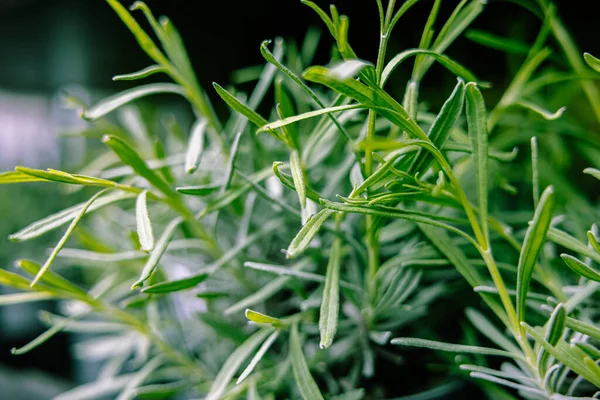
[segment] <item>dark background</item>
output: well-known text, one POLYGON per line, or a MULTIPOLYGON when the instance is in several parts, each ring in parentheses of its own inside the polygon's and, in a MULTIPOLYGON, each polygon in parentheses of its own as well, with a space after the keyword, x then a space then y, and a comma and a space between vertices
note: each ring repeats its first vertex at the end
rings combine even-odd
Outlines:
MULTIPOLYGON (((75 84, 91 90, 115 91, 134 86, 131 82, 111 82, 111 76, 132 72, 150 65, 150 61, 138 47, 137 43, 109 6, 100 0, 0 0, 0 94, 53 96, 66 86, 75 84)), ((323 32, 315 63, 327 63, 332 41, 316 14, 297 0, 210 1, 206 0, 147 0, 155 16, 166 15, 171 18, 183 37, 201 83, 207 89, 219 112, 225 112, 225 108, 212 91, 211 82, 228 83, 235 69, 264 63, 259 51, 261 41, 279 36, 301 42, 308 26, 318 26, 323 32)), ((19 334, 10 336, 0 325, 0 389, 3 379, 12 379, 8 369, 3 369, 2 363, 18 370, 26 368, 40 368, 65 381, 81 381, 77 366, 68 356, 69 335, 59 335, 30 354, 19 357, 10 356, 11 347, 25 344, 40 332, 42 326, 34 325, 19 334)), ((490 1, 485 11, 471 26, 503 36, 519 37, 531 43, 540 28, 541 22, 524 9, 508 1, 490 1)), ((519 60, 480 46, 464 38, 459 38, 446 53, 465 64, 481 79, 501 88, 511 77, 507 72, 518 65, 519 60)), ((350 17, 350 42, 360 58, 375 62, 378 22, 375 0, 336 0, 337 9, 350 17)), ((575 37, 581 50, 600 55, 599 27, 600 15, 594 0, 559 0, 558 13, 575 37)), ((422 0, 400 20, 390 44, 388 56, 408 48, 416 47, 433 1, 422 0)), ((443 100, 456 81, 435 64, 420 88, 424 97, 443 100)), ((402 93, 409 66, 403 68, 392 82, 389 89, 397 95, 402 93)), ((444 21, 459 0, 444 0, 438 21, 444 21)), ((16 255, 0 245, 0 262, 12 262, 16 255)), ((30 215, 20 226, 10 227, 13 231, 35 219, 30 215)), ((24 307, 17 312, 26 315, 35 311, 24 307)), ((5 133, 0 125, 0 151, 5 133)), ((140 12, 136 12, 139 21, 147 28, 140 12)), ((325 8, 330 2, 315 0, 325 8)), ((10 168, 0 158, 2 169, 10 168)), ((37 210, 41 217, 48 212, 37 210)), ((39 381, 41 377, 37 376, 31 382, 39 381)), ((9 198, 8 191, 0 194, 9 198)), ((4 215, 9 209, 0 209, 4 215)))
MULTIPOLYGON (((96 88, 115 90, 128 84, 115 84, 109 79, 116 74, 132 72, 147 66, 149 62, 133 38, 111 9, 102 0, 0 0, 0 87, 20 91, 55 91, 64 85, 76 83, 96 88)), ((260 41, 280 36, 301 41, 308 26, 324 26, 314 12, 296 0, 211 1, 199 0, 148 0, 155 16, 168 15, 180 30, 202 84, 206 87, 213 81, 228 82, 232 70, 263 62, 259 50, 260 41)), ((475 22, 473 27, 486 30, 502 36, 516 36, 532 40, 539 30, 540 21, 524 9, 509 1, 490 0, 486 10, 475 22)), ((339 12, 350 16, 350 41, 360 58, 374 61, 377 49, 373 44, 378 38, 378 20, 375 0, 338 0, 337 5, 339 12)), ((593 53, 599 48, 597 25, 600 14, 594 0, 558 0, 558 13, 575 36, 581 49, 593 53)), ((502 84, 507 58, 498 52, 484 49, 462 37, 447 52, 459 61, 468 61, 468 66, 482 79, 502 84)), ((395 31, 388 54, 418 45, 421 31, 433 1, 423 0, 415 6, 402 18, 395 31)), ((326 62, 332 40, 324 34, 316 62, 326 62)), ((459 0, 444 0, 438 21, 443 21, 459 0)), ((435 70, 425 86, 433 86, 440 77, 435 70)), ((331 1, 315 0, 325 9, 331 1)))

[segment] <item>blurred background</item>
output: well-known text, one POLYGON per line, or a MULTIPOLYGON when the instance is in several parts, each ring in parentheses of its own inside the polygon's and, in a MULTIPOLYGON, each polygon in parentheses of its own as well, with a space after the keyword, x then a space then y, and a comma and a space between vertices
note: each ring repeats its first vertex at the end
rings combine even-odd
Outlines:
MULTIPOLYGON (((136 83, 111 81, 112 76, 142 69, 148 65, 148 60, 131 35, 108 6, 101 0, 0 0, 0 171, 11 170, 16 165, 74 171, 81 166, 91 141, 80 138, 69 137, 69 133, 86 127, 75 110, 61 108, 60 92, 66 90, 86 100, 131 87, 136 83)), ((302 41, 308 26, 323 28, 315 14, 298 0, 206 1, 174 0, 148 0, 155 15, 168 15, 179 29, 203 87, 210 88, 213 81, 225 84, 233 81, 235 69, 265 63, 258 50, 262 40, 282 36, 291 44, 302 41)), ((93 378, 96 366, 79 362, 70 355, 70 345, 76 338, 68 334, 61 334, 28 355, 12 356, 9 349, 27 343, 44 329, 36 317, 39 307, 52 311, 54 303, 35 303, 0 308, 0 399, 46 398, 93 378)), ((20 257, 43 258, 38 249, 52 247, 61 231, 23 244, 8 242, 7 236, 33 221, 78 201, 77 194, 67 195, 55 184, 0 186, 0 263, 6 267, 20 257)), ((449 55, 468 66, 477 76, 500 89, 506 85, 521 59, 483 47, 461 37, 448 51, 449 55)), ((490 1, 487 9, 472 27, 504 36, 518 37, 531 42, 539 30, 540 21, 522 8, 509 1, 490 1)), ((375 1, 357 0, 337 0, 338 9, 351 18, 350 41, 360 57, 373 62, 378 31, 375 1)), ((583 51, 600 54, 595 1, 583 0, 557 0, 558 12, 583 51)), ((433 1, 423 0, 400 23, 391 42, 389 55, 416 46, 433 1)), ((423 97, 441 104, 455 81, 435 65, 421 89, 423 97)), ((326 63, 330 54, 331 39, 323 34, 315 63, 326 63)), ((394 76, 389 88, 401 97, 409 68, 394 76)), ((445 0, 441 13, 449 13, 459 0, 445 0)), ((217 113, 226 114, 225 106, 212 94, 217 113)), ((493 103, 495 94, 493 87, 485 100, 493 103)), ((316 1, 325 7, 329 1, 316 1)))

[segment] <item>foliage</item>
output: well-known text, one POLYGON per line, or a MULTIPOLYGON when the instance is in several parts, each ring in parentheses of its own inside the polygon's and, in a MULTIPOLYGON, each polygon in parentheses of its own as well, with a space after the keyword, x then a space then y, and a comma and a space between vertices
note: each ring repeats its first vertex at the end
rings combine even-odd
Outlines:
MULTIPOLYGON (((569 179, 578 157, 598 168, 599 142, 577 118, 546 108, 564 100, 562 88, 586 94, 588 111, 600 121, 600 99, 594 82, 600 61, 587 53, 582 58, 549 1, 526 2, 529 10, 541 17, 539 34, 532 44, 496 37, 483 31, 467 31, 468 39, 522 57, 521 66, 494 106, 486 110, 484 81, 444 52, 486 8, 480 0, 462 0, 446 21, 437 21, 442 1, 435 0, 418 46, 388 58, 387 46, 395 26, 418 0, 408 0, 399 7, 376 0, 381 28, 376 62, 363 61, 348 42, 349 19, 332 6, 328 12, 309 0, 302 1, 321 17, 335 45, 328 66, 310 65, 320 37, 310 30, 300 52, 280 39, 260 45, 266 63, 251 94, 214 84, 215 91, 233 111, 223 124, 196 78, 180 36, 169 18, 155 19, 147 5, 137 1, 130 10, 141 10, 157 39, 153 39, 117 0, 107 0, 154 64, 141 71, 114 77, 120 80, 140 80, 160 72, 174 82, 140 85, 85 108, 82 117, 112 133, 102 138, 106 148, 78 173, 20 167, 0 175, 0 183, 55 182, 94 191, 87 201, 44 218, 10 236, 21 242, 69 226, 43 265, 20 259, 20 274, 0 269, 0 283, 23 292, 0 296, 0 305, 55 298, 71 305, 64 316, 44 314, 50 329, 14 354, 29 352, 62 330, 96 332, 99 336, 77 345, 83 355, 97 345, 106 348, 104 368, 97 381, 63 394, 63 400, 117 395, 119 399, 169 397, 175 393, 220 398, 377 398, 410 393, 376 383, 383 361, 411 355, 407 347, 434 349, 445 363, 445 382, 423 379, 427 389, 413 398, 434 398, 458 389, 451 381, 470 375, 489 398, 562 399, 593 395, 600 385, 596 292, 600 284, 597 210, 569 179), (136 121, 149 129, 140 135, 113 124, 112 113, 145 96, 167 93, 185 97, 196 118, 187 139, 174 119, 136 121), (418 88, 435 61, 459 80, 440 110, 432 110, 418 88), (452 321, 462 333, 459 344, 450 343, 434 317, 452 300, 467 304, 465 325, 452 321), (402 102, 385 90, 387 79, 411 57, 415 59, 402 102), (61 274, 78 269, 81 280, 66 280, 61 274), (549 59, 556 46, 565 58, 549 59), (564 151, 571 142, 578 143, 572 155, 564 151), (275 106, 264 106, 272 92, 275 106)), ((598 179, 600 171, 591 167, 584 172, 598 179)))

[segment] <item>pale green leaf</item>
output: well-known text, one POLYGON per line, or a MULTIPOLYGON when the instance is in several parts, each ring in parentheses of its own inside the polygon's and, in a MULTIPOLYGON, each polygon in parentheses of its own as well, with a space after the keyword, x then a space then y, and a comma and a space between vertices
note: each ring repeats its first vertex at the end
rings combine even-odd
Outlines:
POLYGON ((536 208, 534 216, 527 230, 520 254, 518 265, 516 309, 517 317, 518 321, 523 321, 525 314, 525 304, 530 283, 538 257, 546 238, 551 222, 554 203, 554 196, 552 187, 550 185, 543 193, 536 208))
POLYGON ((128 81, 142 79, 153 75, 159 73, 163 73, 167 71, 164 68, 158 65, 152 65, 141 70, 132 73, 113 76, 112 81, 128 81))
POLYGON ((232 353, 227 359, 217 375, 205 400, 219 400, 225 391, 227 385, 242 364, 259 345, 264 342, 268 335, 273 332, 272 328, 265 328, 258 331, 251 336, 232 353))
POLYGON ((314 379, 311 375, 303 353, 302 346, 299 335, 297 324, 293 324, 290 334, 290 353, 294 377, 301 395, 304 400, 324 400, 323 396, 320 391, 314 379))
POLYGON ((566 254, 561 254, 560 256, 568 267, 574 272, 581 276, 594 281, 600 282, 600 273, 594 269, 573 256, 566 254))
POLYGON ((280 332, 279 330, 275 330, 263 343, 250 362, 246 368, 239 377, 236 384, 239 384, 245 380, 252 372, 256 366, 260 361, 278 337, 280 332))
POLYGON ((138 197, 136 203, 136 217, 137 231, 139 238, 141 249, 146 252, 150 252, 154 247, 154 238, 152 226, 147 207, 147 191, 143 191, 138 197))
POLYGON ((319 327, 321 339, 320 346, 322 349, 330 347, 336 334, 338 324, 339 302, 339 288, 341 256, 341 242, 340 238, 335 238, 331 248, 327 269, 325 285, 323 292, 323 297, 321 303, 319 319, 319 327))
POLYGON ((124 91, 109 97, 97 103, 93 106, 83 111, 82 116, 85 120, 94 121, 99 119, 128 103, 150 95, 170 93, 168 94, 178 94, 186 97, 186 91, 182 86, 170 83, 155 83, 145 85, 130 89, 124 91))
POLYGON ((294 238, 288 247, 286 253, 288 258, 295 258, 304 252, 312 240, 316 235, 325 221, 335 212, 329 209, 323 209, 316 214, 309 217, 307 221, 294 238))
POLYGON ((589 53, 584 53, 584 59, 587 64, 593 69, 597 72, 600 72, 600 60, 589 53))
POLYGON ((477 86, 473 83, 466 84, 466 114, 470 140, 472 149, 476 175, 477 185, 479 210, 481 227, 486 242, 486 246, 489 245, 488 216, 488 189, 487 185, 488 177, 488 146, 487 115, 484 100, 477 86))
POLYGON ((139 279, 132 285, 132 289, 138 288, 143 286, 144 281, 150 277, 158 265, 162 256, 166 250, 168 245, 175 230, 179 225, 183 221, 181 217, 176 217, 166 226, 162 234, 158 240, 145 265, 139 279))
POLYGON ((185 163, 185 170, 189 175, 195 172, 199 165, 201 156, 204 148, 204 139, 207 125, 207 121, 203 119, 200 119, 193 125, 188 144, 185 163))
POLYGON ((512 358, 520 360, 524 360, 522 356, 518 353, 512 353, 507 351, 484 347, 476 346, 454 344, 417 338, 395 338, 391 340, 391 344, 412 347, 426 348, 434 350, 456 353, 460 353, 477 354, 495 356, 500 356, 512 358))
POLYGON ((73 219, 71 223, 57 244, 52 251, 46 262, 44 264, 40 269, 31 283, 31 287, 35 286, 48 270, 60 251, 64 246, 71 235, 89 208, 100 196, 106 192, 106 190, 102 190, 90 198, 78 212, 73 219))

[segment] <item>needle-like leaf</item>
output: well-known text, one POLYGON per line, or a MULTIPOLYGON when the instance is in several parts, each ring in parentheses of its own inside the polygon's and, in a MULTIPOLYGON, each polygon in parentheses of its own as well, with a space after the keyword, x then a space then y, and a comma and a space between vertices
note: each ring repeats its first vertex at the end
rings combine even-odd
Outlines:
POLYGON ((147 191, 143 191, 138 197, 136 203, 136 215, 137 231, 140 241, 141 249, 146 252, 150 252, 154 247, 154 238, 152 226, 147 207, 147 191))

